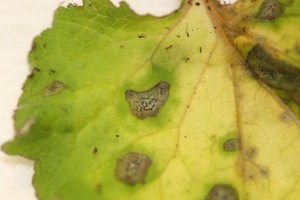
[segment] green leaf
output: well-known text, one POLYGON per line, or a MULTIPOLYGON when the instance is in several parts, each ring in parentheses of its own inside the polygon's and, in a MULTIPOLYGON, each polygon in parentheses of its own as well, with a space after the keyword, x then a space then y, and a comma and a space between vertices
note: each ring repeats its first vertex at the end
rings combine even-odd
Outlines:
POLYGON ((107 0, 85 0, 83 6, 70 5, 66 8, 61 7, 56 12, 52 28, 45 31, 35 39, 29 58, 32 70, 24 86, 24 91, 15 114, 15 126, 18 134, 15 139, 2 147, 10 155, 20 155, 36 161, 33 183, 39 199, 47 200, 106 199, 110 200, 125 199, 196 199, 215 200, 228 199, 232 200, 283 199, 294 200, 300 196, 300 138, 300 124, 298 116, 299 94, 299 31, 300 27, 299 12, 300 1, 259 0, 254 2, 244 0, 230 6, 222 6, 215 2, 194 1, 184 2, 181 9, 167 17, 137 16, 124 3, 117 9, 107 0))

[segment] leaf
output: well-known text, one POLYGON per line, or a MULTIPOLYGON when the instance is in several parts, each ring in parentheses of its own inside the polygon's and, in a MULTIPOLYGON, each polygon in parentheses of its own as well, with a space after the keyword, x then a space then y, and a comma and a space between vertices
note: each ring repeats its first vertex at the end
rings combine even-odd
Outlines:
POLYGON ((167 17, 137 16, 123 4, 117 9, 105 0, 85 0, 83 6, 70 5, 66 8, 59 8, 56 12, 52 28, 45 31, 35 39, 29 58, 33 73, 28 76, 15 116, 15 126, 18 134, 14 140, 2 147, 10 155, 20 155, 36 161, 33 183, 39 199, 131 199, 203 199, 207 200, 234 199, 286 199, 290 200, 297 199, 300 194, 300 183, 299 156, 300 151, 298 107, 297 97, 299 57, 298 47, 299 13, 299 0, 271 3, 280 7, 275 13, 263 7, 270 5, 270 0, 253 2, 243 1, 231 6, 221 6, 215 2, 193 1, 185 2, 180 10, 167 17))

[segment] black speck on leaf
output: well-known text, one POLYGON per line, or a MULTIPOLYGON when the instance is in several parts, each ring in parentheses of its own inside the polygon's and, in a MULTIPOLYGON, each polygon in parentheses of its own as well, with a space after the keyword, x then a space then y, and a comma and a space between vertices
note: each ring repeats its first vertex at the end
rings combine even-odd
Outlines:
POLYGON ((168 50, 174 46, 172 45, 165 47, 166 50, 168 50))
POLYGON ((93 152, 93 154, 97 154, 98 150, 98 148, 96 147, 94 147, 93 152))
POLYGON ((53 75, 57 72, 56 71, 51 69, 50 71, 49 69, 49 75, 53 75))

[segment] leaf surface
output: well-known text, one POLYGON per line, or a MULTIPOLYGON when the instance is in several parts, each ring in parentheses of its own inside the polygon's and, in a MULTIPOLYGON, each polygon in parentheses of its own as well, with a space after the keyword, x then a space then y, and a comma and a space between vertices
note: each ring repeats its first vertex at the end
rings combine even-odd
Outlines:
POLYGON ((299 64, 299 37, 295 31, 284 31, 291 27, 299 31, 299 0, 281 3, 285 9, 266 21, 264 11, 260 11, 264 1, 242 1, 232 6, 221 6, 215 2, 194 1, 184 2, 180 10, 167 17, 137 16, 124 3, 118 9, 105 0, 85 0, 83 6, 70 6, 56 10, 52 28, 45 31, 35 39, 29 58, 33 73, 28 77, 15 116, 15 126, 18 134, 14 141, 8 143, 2 148, 11 155, 20 155, 36 161, 33 183, 39 199, 113 199, 191 199, 222 200, 226 194, 229 199, 291 199, 297 199, 300 194, 300 157, 300 126, 297 112, 298 106, 299 64), (252 59, 251 50, 254 56, 263 55, 265 59, 252 59), (254 51, 255 47, 263 50, 254 51))

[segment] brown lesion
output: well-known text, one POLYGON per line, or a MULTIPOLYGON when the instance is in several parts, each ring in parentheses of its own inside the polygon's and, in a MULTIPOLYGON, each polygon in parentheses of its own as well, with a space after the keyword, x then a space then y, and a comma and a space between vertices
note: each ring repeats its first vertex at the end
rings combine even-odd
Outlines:
POLYGON ((280 94, 284 92, 286 96, 285 98, 290 99, 296 103, 296 104, 300 105, 300 69, 296 66, 294 66, 283 61, 281 61, 275 58, 265 49, 259 45, 257 45, 248 53, 247 60, 247 65, 249 69, 253 72, 254 76, 261 80, 269 86, 274 89, 278 89, 283 91, 277 94, 282 98, 280 94))
POLYGON ((151 158, 146 155, 133 152, 130 152, 125 155, 117 160, 116 171, 115 169, 116 178, 120 181, 125 183, 129 185, 134 185, 138 183, 144 183, 149 169, 152 164, 152 162, 151 158))
POLYGON ((132 90, 128 90, 125 94, 127 102, 128 102, 131 109, 133 115, 134 115, 140 119, 144 119, 148 117, 152 117, 156 116, 161 108, 163 107, 169 96, 169 91, 170 87, 169 83, 168 83, 164 81, 159 83, 149 90, 140 92, 132 90))
POLYGON ((223 149, 225 150, 223 151, 231 152, 238 151, 240 147, 240 141, 237 139, 228 139, 224 144, 223 149))
POLYGON ((253 161, 245 161, 245 165, 246 169, 244 176, 245 180, 248 181, 254 181, 259 178, 266 179, 268 180, 270 175, 270 170, 266 166, 260 165, 256 163, 253 161))
POLYGON ((244 156, 246 160, 254 160, 256 158, 257 154, 258 153, 256 148, 252 147, 251 147, 247 149, 246 149, 243 155, 244 156))
POLYGON ((228 184, 217 184, 212 187, 207 195, 204 200, 239 200, 239 196, 237 191, 235 188, 228 184))
POLYGON ((53 81, 50 85, 49 84, 44 92, 44 97, 54 96, 55 95, 62 92, 62 91, 66 89, 66 88, 65 84, 59 81, 53 81))
POLYGON ((261 5, 257 15, 257 18, 261 20, 265 20, 269 21, 277 19, 283 12, 284 10, 284 5, 277 0, 265 0, 261 5))
POLYGON ((242 156, 243 156, 243 159, 245 170, 244 176, 245 180, 250 181, 256 180, 257 178, 261 178, 268 179, 270 174, 270 172, 269 168, 258 163, 257 163, 256 159, 258 155, 258 149, 254 147, 250 147, 247 149, 245 149, 245 151, 242 156))

